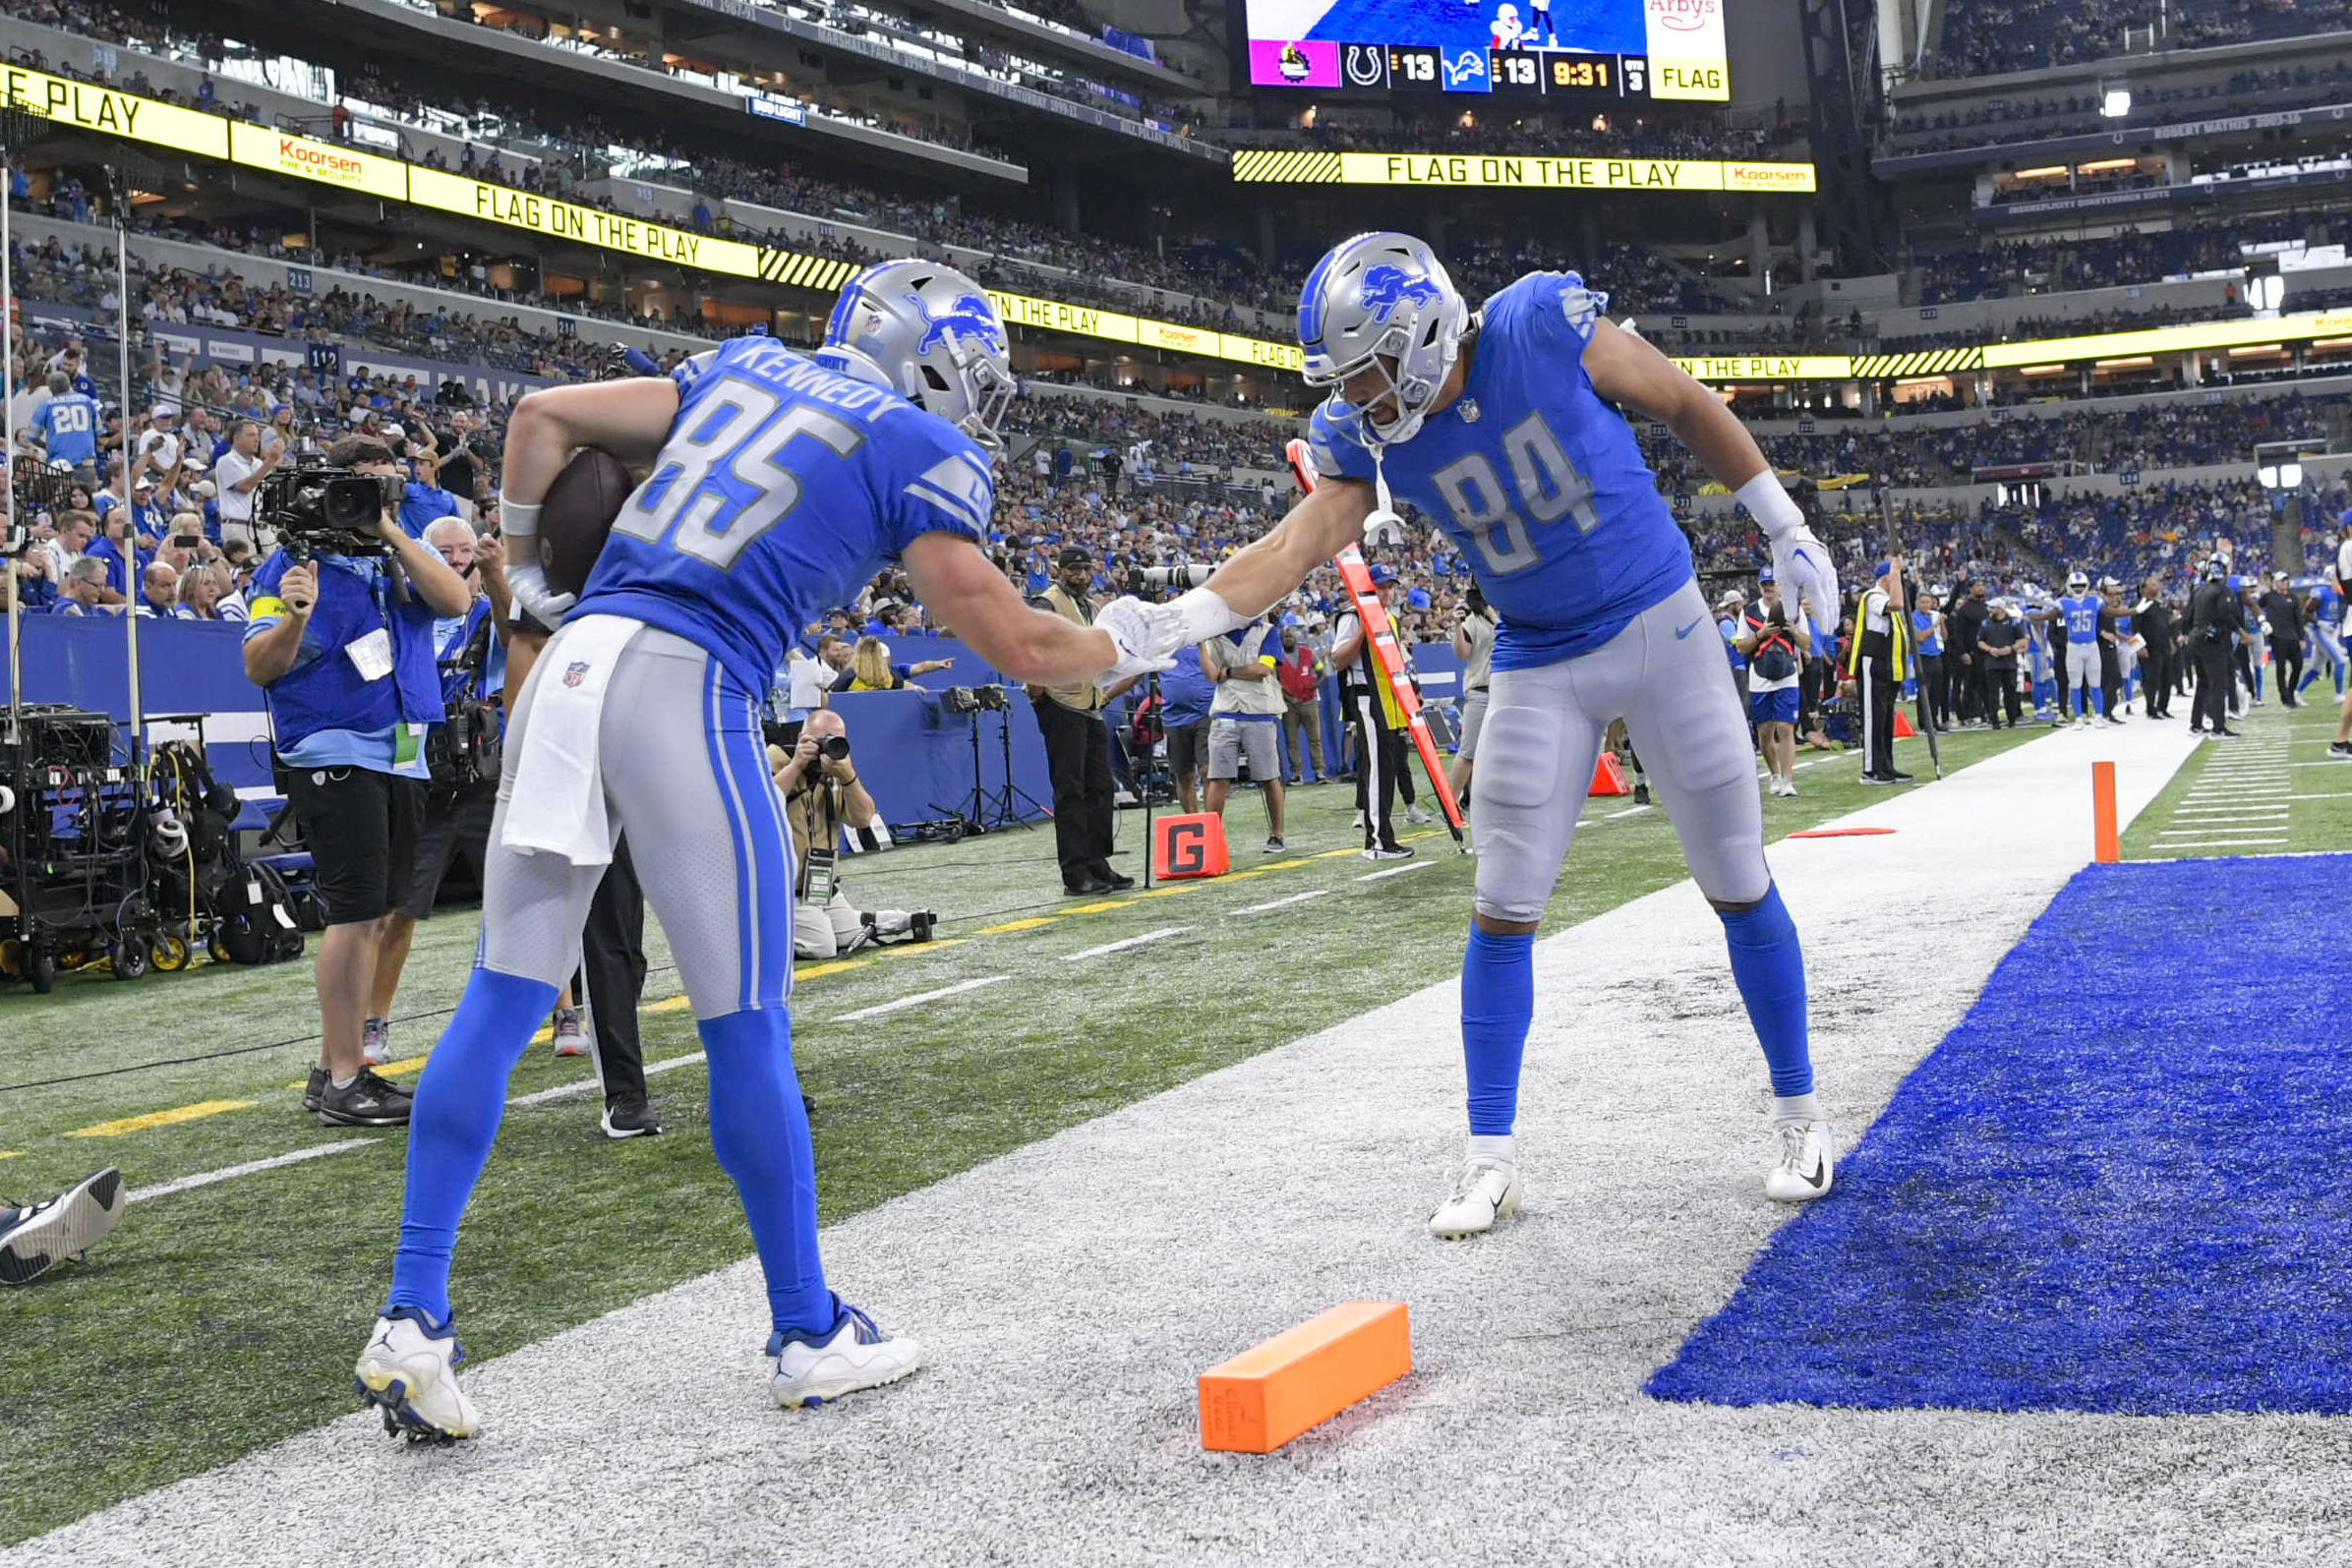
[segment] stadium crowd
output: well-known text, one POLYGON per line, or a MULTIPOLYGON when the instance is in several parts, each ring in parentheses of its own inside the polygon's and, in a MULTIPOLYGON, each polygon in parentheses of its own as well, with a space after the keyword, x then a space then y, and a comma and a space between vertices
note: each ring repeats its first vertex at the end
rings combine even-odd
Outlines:
POLYGON ((2321 246, 2338 239, 2327 217, 2295 215, 2268 219, 2221 218, 2151 234, 2133 231, 2096 239, 2036 239, 1983 244, 1968 250, 1919 257, 1915 263, 1919 305, 1929 306, 1986 298, 2118 286, 2241 266, 2247 247, 2292 241, 2321 246))
POLYGON ((1937 76, 1964 78, 2092 61, 2120 53, 2125 29, 2146 33, 2161 19, 2168 29, 2161 42, 2171 48, 2196 48, 2264 39, 2299 36, 2352 27, 2352 0, 2129 0, 2123 5, 2088 9, 2065 0, 1955 0, 1946 8, 1941 50, 1935 60, 1937 76))
POLYGON ((2032 137, 2133 129, 2234 112, 2268 112, 2341 101, 2352 91, 2352 62, 2338 60, 2322 67, 2303 65, 2237 72, 2221 82, 2176 87, 2133 87, 2131 113, 2118 119, 2104 114, 2103 94, 2089 91, 2029 98, 2000 97, 1960 110, 1945 108, 1900 115, 1892 126, 1893 152, 1913 153, 2032 137))

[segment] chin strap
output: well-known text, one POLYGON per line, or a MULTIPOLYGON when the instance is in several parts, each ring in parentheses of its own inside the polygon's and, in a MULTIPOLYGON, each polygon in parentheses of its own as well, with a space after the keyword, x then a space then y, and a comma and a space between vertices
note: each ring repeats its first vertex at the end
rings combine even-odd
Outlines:
POLYGON ((1378 509, 1384 511, 1393 510, 1390 489, 1384 477, 1383 459, 1380 449, 1375 448, 1372 453, 1375 470, 1376 500, 1378 509))

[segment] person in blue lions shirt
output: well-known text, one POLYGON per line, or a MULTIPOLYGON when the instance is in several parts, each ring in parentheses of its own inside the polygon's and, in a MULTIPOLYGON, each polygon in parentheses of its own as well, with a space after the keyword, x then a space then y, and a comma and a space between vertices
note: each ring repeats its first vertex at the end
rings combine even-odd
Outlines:
POLYGON ((1471 791, 1477 885, 1460 988, 1470 1133, 1461 1177, 1429 1223, 1440 1239, 1481 1234, 1519 1205, 1521 1191, 1512 1143, 1521 1059, 1534 1007, 1532 937, 1552 894, 1609 724, 1620 719, 1654 778, 1696 883, 1724 922, 1732 970, 1770 1069, 1777 1153, 1764 1185, 1771 1198, 1800 1202, 1830 1188, 1829 1128, 1813 1092, 1801 951, 1767 863, 1747 725, 1686 544, 1619 407, 1666 425, 1761 524, 1790 611, 1835 625, 1841 603, 1830 555, 1725 403, 1643 341, 1603 319, 1606 298, 1573 272, 1531 272, 1473 311, 1427 243, 1388 231, 1356 236, 1328 252, 1306 280, 1297 316, 1308 382, 1329 392, 1313 417, 1311 446, 1321 482, 1272 531, 1226 561, 1208 584, 1156 610, 1149 652, 1208 639, 1259 613, 1346 545, 1398 527, 1391 496, 1414 503, 1468 557, 1481 592, 1501 617, 1492 656, 1491 704, 1471 791))
POLYGON ((79 468, 94 463, 100 417, 96 399, 74 389, 72 378, 62 370, 50 373, 47 378, 49 397, 32 413, 28 430, 39 438, 44 458, 50 463, 79 468))
MULTIPOLYGON (((250 613, 243 644, 246 674, 264 690, 276 749, 328 913, 316 967, 323 1045, 302 1103, 331 1125, 384 1126, 407 1121, 410 1096, 369 1071, 363 1059, 363 1017, 386 918, 396 905, 413 862, 426 768, 422 737, 443 712, 432 639, 436 616, 464 613, 471 591, 442 559, 401 529, 387 503, 377 526, 387 552, 382 556, 323 555, 301 561, 280 548, 261 564, 248 591, 250 613), (394 562, 405 576, 404 587, 388 568, 394 562)), ((382 477, 393 473, 389 450, 372 439, 345 436, 329 452, 329 464, 382 477)))
POLYGON ((459 1218, 490 1154, 512 1068, 574 963, 585 911, 624 831, 646 897, 669 933, 708 1060, 711 1145, 738 1192, 768 1289, 772 1397, 793 1409, 902 1379, 921 1364, 918 1345, 887 1335, 829 1289, 818 1245, 813 1148, 792 1060, 789 997, 798 874, 765 751, 759 709, 787 647, 823 608, 848 604, 887 561, 901 562, 919 601, 1008 679, 1054 684, 1137 675, 1168 662, 1134 654, 1151 627, 1132 599, 1105 605, 1090 628, 1029 610, 985 553, 999 425, 1016 388, 1003 323, 979 287, 949 267, 911 260, 869 266, 845 287, 814 358, 750 335, 690 358, 669 376, 532 391, 509 420, 500 514, 515 605, 555 630, 511 713, 485 885, 482 938, 462 998, 417 1083, 399 1239, 387 1297, 352 1375, 391 1430, 446 1440, 473 1435, 478 1417, 458 1382, 447 1278, 459 1218), (592 445, 644 470, 577 599, 551 591, 536 560, 541 504, 573 450, 592 445))

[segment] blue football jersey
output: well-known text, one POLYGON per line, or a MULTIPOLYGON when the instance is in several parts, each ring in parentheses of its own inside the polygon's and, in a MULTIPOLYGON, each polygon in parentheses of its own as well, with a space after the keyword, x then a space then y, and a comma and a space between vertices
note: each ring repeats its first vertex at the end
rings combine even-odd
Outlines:
POLYGON ((2316 619, 2331 628, 2337 625, 2342 618, 2343 601, 2334 586, 2322 584, 2317 591, 2316 619))
POLYGON ((41 435, 46 457, 53 462, 62 460, 78 467, 92 462, 95 458, 99 410, 96 400, 76 390, 48 398, 32 415, 31 424, 41 435))
POLYGON ((851 601, 880 568, 923 533, 945 531, 983 541, 994 496, 988 461, 974 441, 947 422, 881 388, 836 374, 765 337, 743 337, 687 360, 673 373, 680 397, 670 435, 648 477, 624 504, 573 613, 610 613, 641 619, 710 650, 747 688, 764 693, 797 631, 823 611, 851 601))
MULTIPOLYGON (((1538 667, 1595 649, 1694 576, 1688 546, 1660 495, 1627 422, 1593 390, 1580 362, 1606 297, 1590 294, 1576 273, 1536 272, 1508 286, 1487 300, 1461 396, 1428 420, 1410 439, 1383 449, 1382 465, 1393 495, 1418 507, 1463 552, 1486 598, 1500 617, 1491 668, 1500 670, 1538 667)), ((1316 465, 1323 475, 1371 481, 1375 472, 1371 454, 1318 408, 1310 432, 1316 465)))
POLYGON ((2097 623, 2102 605, 2100 597, 2094 594, 2081 597, 2064 596, 2057 602, 2069 645, 2088 645, 2096 641, 2097 623))

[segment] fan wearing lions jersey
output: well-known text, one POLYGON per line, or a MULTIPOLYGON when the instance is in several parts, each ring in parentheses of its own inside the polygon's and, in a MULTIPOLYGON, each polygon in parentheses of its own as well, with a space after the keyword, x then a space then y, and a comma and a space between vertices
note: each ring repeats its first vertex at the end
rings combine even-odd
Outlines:
POLYGON ((1644 342, 1602 319, 1606 299, 1571 272, 1528 274, 1472 312, 1428 245, 1401 233, 1369 233, 1335 247, 1309 275, 1297 315, 1307 381, 1329 392, 1313 419, 1312 449, 1323 480, 1269 534, 1228 560, 1205 586, 1148 613, 1170 617, 1146 650, 1203 640, 1249 621, 1370 526, 1384 533, 1396 498, 1416 504, 1463 551, 1499 620, 1470 818, 1479 866, 1460 992, 1470 1137, 1461 1177, 1429 1224, 1441 1239, 1483 1233, 1518 1206, 1522 1191, 1512 1144, 1522 1055, 1534 1008, 1532 941, 1571 839, 1607 726, 1621 718, 1664 801, 1696 883, 1724 921, 1732 971, 1768 1063, 1778 1150, 1764 1186, 1771 1198, 1801 1202, 1829 1190, 1833 1154, 1809 1061, 1804 975, 1797 934, 1767 868, 1746 721, 1681 535, 1617 405, 1666 424, 1764 527, 1783 593, 1809 606, 1816 624, 1836 624, 1840 596, 1830 556, 1725 404, 1644 342))

